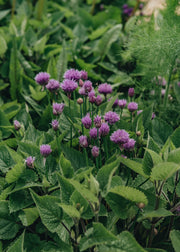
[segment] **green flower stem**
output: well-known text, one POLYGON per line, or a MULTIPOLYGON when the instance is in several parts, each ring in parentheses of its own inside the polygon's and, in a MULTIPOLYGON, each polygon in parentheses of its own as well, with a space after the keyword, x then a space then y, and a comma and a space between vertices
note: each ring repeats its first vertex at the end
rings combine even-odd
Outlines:
MULTIPOLYGON (((70 147, 72 147, 72 123, 70 126, 70 147)), ((70 98, 69 99, 69 113, 71 111, 70 98)))
POLYGON ((106 155, 106 159, 110 158, 109 157, 108 152, 107 137, 105 135, 104 140, 103 144, 104 142, 104 147, 106 155))
POLYGON ((95 158, 96 162, 96 167, 98 173, 99 167, 98 157, 95 158))
POLYGON ((173 70, 177 56, 175 56, 175 57, 171 65, 171 66, 168 79, 166 90, 164 100, 164 108, 166 108, 168 99, 168 95, 169 91, 170 83, 173 70))
MULTIPOLYGON (((82 105, 80 103, 80 108, 81 120, 82 118, 82 105)), ((81 122, 82 132, 83 136, 84 134, 84 127, 82 123, 81 122)))
POLYGON ((11 18, 15 17, 14 16, 15 9, 16 1, 17 0, 13 0, 12 5, 11 14, 11 18))
POLYGON ((83 148, 84 153, 86 161, 86 166, 89 167, 88 156, 86 148, 83 148))
POLYGON ((58 150, 58 156, 60 152, 60 148, 59 135, 59 130, 57 130, 56 133, 56 139, 58 150))
POLYGON ((99 148, 99 157, 97 157, 99 160, 99 164, 101 168, 102 166, 102 161, 101 150, 100 146, 99 133, 99 128, 97 128, 97 144, 99 148))
POLYGON ((47 89, 45 88, 47 96, 48 102, 48 104, 50 108, 51 119, 52 121, 53 117, 52 108, 51 109, 52 106, 50 100, 50 95, 47 89))
POLYGON ((131 124, 131 131, 133 128, 133 114, 134 113, 130 112, 130 116, 131 124))

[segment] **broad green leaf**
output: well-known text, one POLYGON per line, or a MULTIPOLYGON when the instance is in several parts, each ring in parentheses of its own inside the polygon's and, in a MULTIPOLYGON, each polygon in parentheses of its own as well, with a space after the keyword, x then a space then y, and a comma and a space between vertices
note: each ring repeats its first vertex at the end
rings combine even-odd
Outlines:
POLYGON ((89 182, 90 186, 90 190, 94 195, 98 196, 99 194, 99 184, 95 177, 91 174, 90 175, 90 181, 89 182))
POLYGON ((32 143, 36 143, 38 138, 42 135, 42 132, 38 130, 31 124, 29 124, 29 125, 25 132, 24 136, 24 140, 27 141, 31 141, 32 143))
POLYGON ((21 190, 10 194, 9 197, 9 209, 10 213, 12 213, 27 207, 31 205, 33 202, 32 198, 28 190, 21 190))
POLYGON ((38 211, 36 207, 32 207, 34 208, 27 208, 23 209, 23 210, 19 215, 19 217, 21 221, 24 226, 28 226, 32 225, 39 216, 39 215, 38 211))
POLYGON ((156 118, 155 117, 152 121, 152 138, 160 145, 164 145, 169 136, 173 133, 173 130, 171 126, 164 121, 160 119, 156 118))
POLYGON ((173 133, 170 138, 171 138, 172 141, 176 148, 179 148, 180 146, 180 127, 178 127, 173 133))
POLYGON ((118 87, 123 84, 125 85, 129 85, 128 86, 133 84, 133 80, 127 73, 119 71, 117 71, 116 74, 111 75, 108 79, 108 82, 115 83, 111 86, 114 88, 118 87))
POLYGON ((126 186, 117 186, 112 188, 111 188, 108 193, 110 193, 120 195, 120 196, 125 198, 126 199, 136 203, 144 203, 146 206, 148 202, 147 198, 144 193, 134 188, 126 186))
POLYGON ((157 165, 159 163, 163 162, 162 157, 154 151, 149 149, 146 149, 147 151, 151 156, 153 162, 153 166, 157 165))
POLYGON ((145 174, 150 175, 152 167, 153 167, 153 162, 152 158, 150 154, 147 150, 151 150, 157 153, 158 155, 160 152, 160 148, 154 140, 148 135, 147 148, 145 153, 144 155, 142 167, 145 174))
POLYGON ((80 242, 80 251, 85 251, 85 250, 94 246, 97 245, 109 243, 117 240, 116 236, 110 232, 100 223, 93 223, 93 228, 88 229, 86 233, 85 232, 85 237, 82 238, 80 242))
POLYGON ((174 92, 176 96, 176 98, 179 104, 180 102, 180 88, 177 83, 174 83, 173 88, 174 86, 174 92))
POLYGON ((2 146, 0 146, 0 170, 4 173, 6 173, 9 169, 15 165, 15 163, 13 159, 11 154, 9 152, 7 148, 8 147, 2 146))
POLYGON ((151 176, 152 180, 159 180, 164 181, 168 179, 170 177, 176 172, 180 169, 180 166, 178 164, 171 162, 162 162, 164 163, 160 163, 156 165, 152 168, 151 176))
POLYGON ((108 191, 110 187, 111 183, 112 177, 114 173, 117 169, 120 163, 120 159, 118 158, 117 160, 109 164, 106 164, 98 171, 97 178, 98 181, 100 186, 100 189, 103 190, 106 188, 106 191, 108 191))
POLYGON ((38 90, 33 88, 33 86, 29 85, 30 93, 31 91, 31 96, 34 100, 39 101, 40 101, 46 96, 46 92, 38 91, 38 90))
POLYGON ((25 72, 29 77, 33 79, 34 77, 34 73, 32 67, 22 54, 19 52, 18 53, 18 58, 21 65, 25 72))
POLYGON ((176 163, 180 165, 180 148, 178 148, 174 150, 169 153, 168 156, 167 160, 168 162, 172 162, 176 163))
POLYGON ((80 213, 74 206, 68 205, 61 203, 59 204, 58 204, 63 210, 64 212, 72 218, 76 218, 80 219, 80 213))
POLYGON ((170 238, 172 242, 173 247, 175 251, 175 252, 179 252, 180 244, 180 231, 178 230, 171 230, 170 234, 170 238))
POLYGON ((7 49, 7 44, 5 39, 0 35, 0 46, 1 44, 0 51, 0 57, 3 56, 7 49))
POLYGON ((138 162, 128 159, 122 158, 124 157, 119 157, 121 163, 122 163, 127 166, 127 167, 131 169, 135 172, 141 175, 146 178, 148 177, 144 172, 142 166, 142 164, 138 162))
POLYGON ((61 26, 71 40, 72 38, 73 40, 74 36, 72 29, 71 29, 67 26, 62 23, 61 22, 61 26))
POLYGON ((40 117, 41 115, 42 109, 41 108, 35 101, 28 96, 24 95, 23 96, 24 98, 27 102, 36 112, 40 117))
POLYGON ((56 79, 57 77, 56 61, 57 60, 53 57, 51 57, 48 63, 47 71, 50 75, 52 80, 53 79, 56 79))
POLYGON ((21 105, 16 102, 18 101, 12 101, 14 102, 9 102, 3 105, 1 108, 4 112, 9 120, 15 116, 20 110, 21 109, 21 105))
POLYGON ((71 178, 72 177, 74 172, 72 166, 71 167, 71 162, 67 159, 64 157, 63 153, 61 153, 60 158, 60 165, 61 171, 64 177, 69 178, 71 178))
POLYGON ((11 244, 7 251, 8 252, 18 252, 16 251, 20 252, 24 252, 24 236, 25 232, 24 232, 14 241, 16 242, 13 242, 12 246, 11 244))
POLYGON ((0 20, 7 16, 9 14, 10 10, 11 9, 7 10, 4 10, 0 11, 0 20))
POLYGON ((63 40, 63 45, 62 50, 59 56, 56 67, 57 69, 57 78, 60 82, 61 80, 62 82, 63 76, 67 68, 67 64, 68 60, 67 59, 66 44, 65 40, 63 40))
MULTIPOLYGON (((13 239, 16 235, 19 229, 19 224, 18 226, 17 221, 15 217, 14 216, 10 216, 8 209, 7 209, 6 213, 3 213, 7 216, 3 216, 1 212, 0 221, 0 239, 5 240, 13 239)), ((2 210, 1 208, 0 211, 2 210)))
POLYGON ((90 41, 91 40, 94 40, 98 38, 99 37, 100 37, 109 29, 111 25, 107 24, 109 25, 103 26, 102 26, 93 31, 89 36, 90 41))
POLYGON ((18 180, 21 175, 25 169, 25 165, 21 163, 19 163, 15 165, 12 169, 7 172, 6 176, 6 180, 8 183, 12 183, 18 180))
POLYGON ((60 186, 60 192, 61 200, 63 203, 67 203, 68 204, 70 200, 70 198, 74 191, 74 187, 72 185, 69 181, 69 180, 62 176, 58 173, 57 172, 57 176, 60 186))
POLYGON ((124 231, 120 233, 121 234, 117 236, 117 240, 115 241, 111 241, 103 245, 98 246, 99 249, 97 250, 100 252, 146 252, 146 250, 142 247, 138 243, 130 232, 126 231, 124 231))
POLYGON ((77 181, 71 179, 70 181, 69 179, 69 181, 80 194, 87 200, 93 203, 98 203, 99 201, 97 197, 89 190, 83 185, 81 184, 77 181))
POLYGON ((176 149, 176 148, 171 139, 171 135, 167 140, 163 147, 162 148, 160 153, 162 153, 164 160, 165 161, 167 161, 169 153, 170 152, 176 149))
POLYGON ((48 229, 50 231, 53 233, 55 232, 60 233, 61 231, 62 226, 61 225, 62 215, 62 211, 60 207, 59 208, 58 203, 60 203, 59 199, 56 197, 47 195, 45 196, 40 196, 38 195, 30 189, 31 194, 33 199, 35 203, 42 221, 42 222, 48 229))
POLYGON ((44 51, 46 43, 48 39, 48 37, 49 36, 45 35, 43 37, 36 41, 36 43, 34 45, 34 51, 42 54, 44 51))
POLYGON ((5 126, 11 126, 11 125, 7 116, 1 109, 0 111, 0 128, 1 138, 6 138, 10 136, 11 134, 11 130, 7 128, 7 130, 5 126))
POLYGON ((144 219, 150 218, 148 219, 157 218, 171 216, 173 216, 172 212, 167 210, 163 208, 159 208, 158 210, 150 211, 145 211, 142 215, 142 216, 138 218, 139 223, 140 222, 144 219))
POLYGON ((143 124, 145 131, 145 135, 147 138, 147 132, 151 129, 149 128, 152 120, 153 106, 152 104, 150 107, 144 109, 142 113, 142 118, 143 124))

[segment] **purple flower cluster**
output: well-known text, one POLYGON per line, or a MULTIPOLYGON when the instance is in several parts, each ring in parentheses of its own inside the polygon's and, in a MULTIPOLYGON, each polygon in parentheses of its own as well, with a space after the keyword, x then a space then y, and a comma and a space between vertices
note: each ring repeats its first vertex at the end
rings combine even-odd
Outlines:
POLYGON ((26 165, 30 168, 34 168, 34 165, 35 157, 34 157, 31 156, 27 157, 25 161, 26 165))
POLYGON ((51 79, 50 79, 47 85, 46 84, 46 88, 51 92, 54 92, 58 90, 60 88, 60 84, 57 80, 51 79))
POLYGON ((64 79, 74 80, 77 81, 81 79, 87 80, 88 76, 87 72, 83 70, 80 71, 75 69, 71 69, 67 70, 64 74, 64 79))
POLYGON ((73 92, 78 86, 78 84, 73 80, 69 79, 65 79, 61 84, 61 87, 64 92, 68 93, 68 94, 73 92))
POLYGON ((127 142, 123 144, 123 148, 128 151, 129 151, 133 150, 136 142, 134 139, 128 139, 128 141, 127 142))
POLYGON ((16 131, 20 130, 21 126, 20 122, 16 120, 14 120, 14 126, 15 130, 18 130, 16 131))
POLYGON ((40 152, 43 157, 46 157, 52 152, 51 147, 51 146, 47 144, 44 144, 40 146, 40 152))
POLYGON ((51 124, 54 131, 57 131, 59 127, 59 122, 57 120, 53 120, 51 124))
POLYGON ((89 102, 93 104, 94 102, 95 104, 96 99, 95 95, 95 91, 92 89, 88 94, 89 102))
POLYGON ((85 91, 85 93, 89 94, 88 93, 92 90, 92 82, 88 80, 87 79, 84 83, 83 87, 85 91))
POLYGON ((94 119, 94 123, 96 128, 100 128, 101 126, 101 116, 99 116, 97 115, 94 119))
POLYGON ((123 7, 123 14, 128 16, 132 16, 131 15, 133 11, 133 8, 130 7, 126 4, 124 4, 123 7))
POLYGON ((135 93, 135 92, 134 88, 129 88, 128 91, 128 95, 129 97, 133 97, 135 93))
POLYGON ((89 114, 86 115, 86 116, 81 119, 81 121, 85 128, 88 129, 91 127, 92 121, 89 114))
POLYGON ((42 72, 38 73, 35 77, 35 81, 40 85, 44 86, 48 83, 50 76, 48 73, 44 72, 42 72))
POLYGON ((89 134, 92 139, 96 139, 97 137, 97 128, 92 128, 91 130, 90 128, 89 134))
POLYGON ((79 143, 81 147, 86 148, 88 147, 88 143, 87 136, 85 136, 81 135, 79 138, 79 143))
POLYGON ((138 104, 134 102, 130 102, 128 105, 128 110, 131 112, 133 112, 137 110, 138 108, 138 104))
POLYGON ((122 99, 118 101, 118 106, 122 109, 126 106, 127 102, 125 99, 122 99))
POLYGON ((99 95, 97 95, 95 102, 98 107, 102 102, 103 100, 101 96, 99 95))
POLYGON ((63 103, 58 104, 60 103, 53 103, 53 114, 56 115, 61 115, 64 109, 65 104, 63 103))
POLYGON ((95 157, 95 158, 99 156, 99 147, 95 146, 93 146, 91 152, 93 157, 95 157))
POLYGON ((127 143, 129 139, 129 134, 124 130, 122 130, 118 129, 117 131, 113 132, 111 136, 110 135, 110 140, 115 143, 117 144, 121 144, 119 145, 127 143))
POLYGON ((106 123, 102 123, 100 128, 99 129, 99 135, 101 136, 105 136, 109 134, 110 129, 108 124, 106 123))
POLYGON ((119 115, 115 112, 110 111, 106 113, 104 117, 105 121, 106 121, 111 125, 112 125, 118 121, 120 120, 120 119, 119 115))
POLYGON ((98 88, 98 92, 101 94, 104 94, 106 96, 108 94, 112 93, 112 86, 110 84, 104 83, 102 84, 100 84, 98 88))

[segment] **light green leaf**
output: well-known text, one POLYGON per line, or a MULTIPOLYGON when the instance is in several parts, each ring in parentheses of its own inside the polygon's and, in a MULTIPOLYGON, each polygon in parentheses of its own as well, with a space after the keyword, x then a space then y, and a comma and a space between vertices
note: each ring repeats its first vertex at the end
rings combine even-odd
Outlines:
POLYGON ((62 82, 63 76, 67 68, 68 59, 67 58, 66 43, 64 39, 63 41, 63 45, 62 50, 59 56, 56 67, 57 69, 57 78, 60 82, 61 80, 62 82))
POLYGON ((9 169, 15 165, 15 163, 7 148, 8 147, 2 146, 0 146, 0 170, 4 173, 6 173, 9 169))
POLYGON ((91 40, 93 40, 97 39, 97 38, 102 36, 111 26, 109 23, 108 25, 104 26, 102 26, 93 31, 89 36, 90 41, 91 40))
POLYGON ((170 138, 171 138, 172 141, 176 148, 179 148, 180 146, 180 125, 173 133, 170 138))
POLYGON ((57 174, 58 181, 60 185, 60 192, 61 200, 63 203, 67 203, 68 204, 70 200, 70 198, 74 191, 74 187, 72 185, 69 181, 69 180, 62 176, 58 173, 57 174))
POLYGON ((33 224, 35 220, 39 217, 39 215, 38 211, 36 207, 32 208, 28 208, 22 210, 24 211, 19 214, 19 217, 21 221, 24 226, 29 226, 33 224))
POLYGON ((74 172, 72 166, 71 167, 71 162, 67 159, 64 157, 63 153, 61 153, 60 158, 60 165, 61 171, 64 177, 69 178, 71 178, 72 177, 74 172))
POLYGON ((0 56, 3 56, 7 49, 7 44, 4 38, 0 35, 0 46, 1 44, 0 49, 0 56))
POLYGON ((73 40, 74 36, 72 29, 71 29, 67 26, 62 23, 61 22, 61 26, 71 40, 72 38, 73 40))
POLYGON ((153 166, 157 165, 159 163, 163 162, 162 157, 154 151, 149 149, 146 149, 147 151, 151 156, 153 162, 153 166))
POLYGON ((172 151, 168 154, 168 158, 167 161, 169 162, 173 162, 180 165, 180 148, 178 148, 172 151))
POLYGON ((175 251, 175 252, 179 252, 180 244, 180 231, 178 230, 171 230, 170 234, 170 238, 172 242, 173 247, 175 251))
POLYGON ((18 180, 21 175, 25 169, 25 165, 21 163, 19 163, 15 165, 12 169, 7 172, 6 176, 6 180, 8 183, 12 183, 18 180))
POLYGON ((173 216, 172 212, 167 210, 163 208, 159 208, 158 210, 150 211, 145 211, 142 216, 138 218, 138 222, 140 222, 144 219, 150 218, 148 219, 157 218, 171 216, 173 216))
POLYGON ((68 205, 61 203, 59 204, 58 204, 63 210, 64 212, 72 218, 76 218, 80 219, 80 213, 74 206, 68 205))
POLYGON ((43 99, 46 95, 46 92, 39 91, 36 89, 32 87, 34 86, 29 85, 30 93, 31 91, 31 96, 34 100, 39 101, 43 99))
POLYGON ((10 10, 11 9, 7 10, 4 10, 0 11, 0 20, 1 20, 9 14, 10 10))
POLYGON ((164 181, 166 180, 170 177, 176 172, 180 169, 180 166, 178 164, 171 162, 162 162, 164 163, 160 163, 156 165, 152 168, 151 177, 152 180, 159 180, 164 181))
POLYGON ((23 249, 24 243, 24 236, 25 232, 23 232, 22 235, 21 235, 17 238, 15 242, 13 242, 12 246, 11 244, 7 251, 8 252, 18 252, 16 251, 20 252, 24 252, 24 247, 23 249))
POLYGON ((43 53, 45 48, 46 43, 48 39, 48 37, 49 36, 45 35, 43 37, 36 41, 36 43, 34 45, 34 51, 38 52, 39 53, 43 53))

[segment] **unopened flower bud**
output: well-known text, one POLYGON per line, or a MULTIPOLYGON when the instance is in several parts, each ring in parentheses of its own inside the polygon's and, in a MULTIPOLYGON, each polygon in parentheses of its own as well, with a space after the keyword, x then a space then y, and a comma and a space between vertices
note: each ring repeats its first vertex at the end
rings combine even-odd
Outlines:
POLYGON ((145 204, 141 202, 137 204, 138 208, 141 209, 145 207, 145 204))
POLYGON ((138 137, 141 136, 141 131, 137 131, 136 134, 138 137))
POLYGON ((15 120, 14 122, 14 126, 15 130, 17 130, 18 131, 21 127, 21 125, 19 121, 15 120))
POLYGON ((79 210, 81 205, 79 204, 81 203, 77 203, 76 205, 76 209, 78 209, 79 210))
POLYGON ((154 232, 155 237, 158 233, 158 231, 155 227, 154 230, 153 229, 154 232))
POLYGON ((77 102, 80 106, 83 102, 83 99, 82 98, 78 98, 77 101, 77 102))
POLYGON ((82 79, 80 79, 79 82, 79 86, 82 87, 84 83, 82 79))

